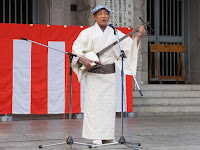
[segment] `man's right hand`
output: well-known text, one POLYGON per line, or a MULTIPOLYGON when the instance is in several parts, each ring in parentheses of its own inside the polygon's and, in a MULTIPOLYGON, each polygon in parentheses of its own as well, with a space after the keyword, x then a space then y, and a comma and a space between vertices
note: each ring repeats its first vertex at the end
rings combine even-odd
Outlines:
POLYGON ((86 70, 88 70, 92 68, 91 63, 91 62, 85 59, 81 58, 79 58, 79 61, 85 66, 86 70))

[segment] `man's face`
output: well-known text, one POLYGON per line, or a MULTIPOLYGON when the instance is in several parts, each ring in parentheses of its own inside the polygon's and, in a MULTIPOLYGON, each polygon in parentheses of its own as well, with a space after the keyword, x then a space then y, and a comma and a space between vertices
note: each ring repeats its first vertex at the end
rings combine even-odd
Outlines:
POLYGON ((107 25, 107 24, 109 21, 110 15, 108 11, 104 9, 103 9, 99 10, 99 11, 95 13, 93 17, 94 17, 94 19, 101 28, 105 29, 107 25))

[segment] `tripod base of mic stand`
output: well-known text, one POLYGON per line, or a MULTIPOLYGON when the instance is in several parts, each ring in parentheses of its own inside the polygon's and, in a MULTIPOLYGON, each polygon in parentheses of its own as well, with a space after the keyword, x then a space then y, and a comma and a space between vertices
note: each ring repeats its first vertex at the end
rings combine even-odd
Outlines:
POLYGON ((66 141, 67 144, 70 145, 71 149, 72 148, 72 144, 75 144, 87 146, 90 148, 94 147, 91 145, 93 144, 81 143, 77 142, 73 142, 73 138, 70 136, 69 136, 66 141))
MULTIPOLYGON (((131 148, 133 148, 133 147, 127 145, 126 141, 124 136, 121 136, 119 140, 119 143, 122 144, 123 144, 131 148)), ((139 146, 141 146, 141 143, 134 143, 134 145, 139 146)), ((135 150, 136 149, 134 149, 134 150, 135 150)))
POLYGON ((52 144, 44 145, 39 145, 39 148, 41 148, 53 146, 65 144, 71 145, 70 146, 72 150, 72 144, 76 144, 80 145, 87 146, 90 148, 94 147, 92 146, 94 145, 85 143, 74 142, 72 137, 70 136, 69 136, 66 141, 66 142, 52 144))
POLYGON ((126 143, 126 141, 124 137, 125 136, 121 136, 119 140, 119 143, 122 144, 126 143))
POLYGON ((53 146, 59 145, 66 144, 66 142, 61 142, 63 143, 58 143, 45 145, 39 145, 39 148, 41 148, 53 146))
MULTIPOLYGON (((109 143, 105 144, 95 145, 93 144, 88 147, 90 148, 94 148, 108 146, 120 144, 123 144, 132 149, 137 150, 139 150, 133 147, 128 145, 126 142, 125 138, 122 136, 119 141, 120 142, 109 143)), ((137 146, 141 146, 141 143, 133 143, 137 146)))
POLYGON ((66 141, 67 144, 73 144, 73 138, 70 136, 69 136, 66 141))

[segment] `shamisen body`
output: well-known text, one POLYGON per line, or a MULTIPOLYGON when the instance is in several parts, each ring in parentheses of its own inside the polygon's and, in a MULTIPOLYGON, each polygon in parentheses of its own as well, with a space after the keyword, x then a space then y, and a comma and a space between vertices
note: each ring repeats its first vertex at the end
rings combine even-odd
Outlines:
MULTIPOLYGON (((102 140, 114 140, 115 136, 115 118, 116 110, 115 112, 116 98, 116 84, 115 67, 116 65, 120 70, 121 68, 120 50, 118 45, 115 45, 107 51, 100 56, 99 59, 103 67, 99 69, 93 69, 96 71, 90 71, 93 70, 90 62, 84 59, 80 58, 73 58, 72 66, 74 71, 78 77, 80 82, 85 76, 86 81, 85 94, 85 98, 84 117, 83 126, 82 137, 88 139, 92 139, 94 144, 102 144, 102 140), (86 68, 86 70, 80 69, 79 65, 80 61, 86 68)), ((117 37, 114 35, 113 30, 108 24, 110 16, 111 10, 104 6, 98 6, 91 12, 94 14, 93 16, 96 23, 92 26, 84 30, 80 33, 78 37, 75 41, 72 48, 72 52, 81 56, 83 56, 87 53, 91 52, 97 53, 104 48, 112 43, 116 41, 117 37)), ((129 62, 134 73, 136 73, 137 64, 138 48, 139 43, 140 39, 144 32, 144 27, 141 26, 138 30, 139 32, 137 38, 133 39, 129 37, 121 42, 121 46, 125 53, 129 62)), ((129 68, 125 62, 124 65, 124 74, 131 74, 129 68)), ((120 38, 125 35, 120 31, 118 32, 120 38)))

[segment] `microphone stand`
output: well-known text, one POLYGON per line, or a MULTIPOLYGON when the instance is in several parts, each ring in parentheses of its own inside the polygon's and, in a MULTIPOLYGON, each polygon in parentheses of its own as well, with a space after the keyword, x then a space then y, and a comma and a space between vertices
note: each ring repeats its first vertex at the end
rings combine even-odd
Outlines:
MULTIPOLYGON (((121 84, 122 92, 121 109, 121 125, 122 129, 121 130, 121 134, 122 134, 119 140, 120 145, 121 144, 124 144, 130 148, 134 149, 135 150, 134 145, 141 146, 141 143, 133 143, 133 147, 128 146, 126 143, 125 136, 124 138, 123 131, 123 108, 124 92, 124 58, 127 58, 125 54, 124 50, 122 50, 120 42, 122 40, 119 37, 118 31, 116 29, 112 24, 109 24, 110 27, 113 28, 115 36, 117 32, 117 40, 119 47, 120 51, 120 55, 122 63, 121 76, 121 84)), ((125 59, 129 69, 131 72, 137 87, 139 92, 141 96, 143 96, 142 92, 140 88, 133 72, 131 68, 127 59, 125 59)), ((154 31, 151 27, 149 22, 144 23, 144 22, 140 16, 139 18, 143 23, 143 25, 147 26, 153 31, 154 31)), ((149 33, 148 31, 145 27, 145 29, 148 35, 149 33)), ((137 29, 134 33, 138 32, 138 31, 137 29)))
POLYGON ((84 145, 85 146, 92 147, 92 144, 83 143, 75 142, 74 142, 72 137, 71 134, 71 107, 72 90, 72 61, 73 57, 77 57, 85 59, 90 61, 92 61, 84 57, 82 57, 72 53, 62 51, 58 49, 53 48, 48 46, 34 41, 21 37, 21 39, 26 41, 40 45, 51 49, 56 51, 64 53, 69 55, 70 63, 70 82, 69 97, 69 135, 66 141, 64 142, 52 144, 43 145, 39 145, 39 148, 49 147, 52 146, 66 144, 66 142, 69 146, 70 144, 70 148, 73 149, 72 146, 72 144, 84 145))
MULTIPOLYGON (((120 42, 119 37, 118 31, 114 28, 114 33, 117 33, 117 39, 120 51, 120 55, 122 64, 121 75, 121 85, 122 93, 121 108, 121 136, 119 140, 120 145, 121 144, 124 144, 129 147, 130 148, 134 149, 134 148, 127 145, 126 145, 126 141, 124 136, 123 133, 123 118, 124 120, 123 113, 123 108, 124 102, 123 104, 124 96, 124 58, 128 58, 126 56, 124 50, 122 50, 120 42)), ((128 66, 131 71, 136 84, 141 96, 143 96, 142 92, 133 73, 131 69, 127 60, 127 59, 126 60, 126 61, 128 64, 128 66)), ((141 143, 134 143, 134 145, 141 146, 141 143)))

